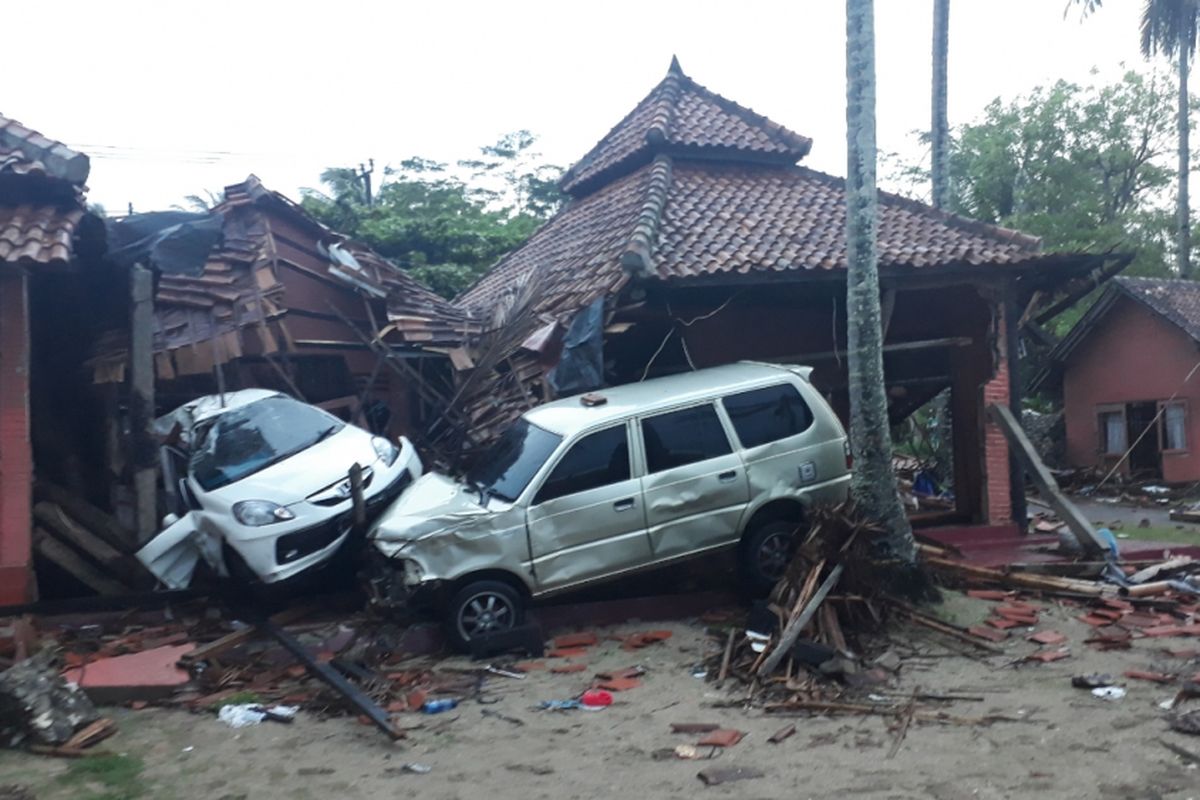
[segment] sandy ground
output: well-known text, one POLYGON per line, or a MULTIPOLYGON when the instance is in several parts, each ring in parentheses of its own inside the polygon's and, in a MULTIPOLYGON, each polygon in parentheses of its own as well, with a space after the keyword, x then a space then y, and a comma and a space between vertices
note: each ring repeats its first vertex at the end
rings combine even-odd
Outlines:
MULTIPOLYGON (((1040 629, 1056 629, 1070 636, 1072 658, 1045 665, 1005 666, 1015 658, 1034 651, 1034 645, 1016 637, 1005 645, 1008 654, 980 659, 953 654, 946 641, 920 629, 894 628, 892 638, 926 657, 908 659, 891 691, 953 691, 983 695, 983 702, 957 702, 944 709, 960 716, 1003 714, 1021 719, 980 728, 914 722, 895 759, 886 758, 894 737, 886 718, 845 716, 780 719, 754 709, 712 707, 739 695, 691 676, 693 667, 713 646, 698 622, 672 624, 673 639, 632 655, 605 641, 588 656, 589 671, 573 675, 532 674, 523 681, 496 678, 489 682, 500 702, 486 706, 470 701, 451 713, 434 716, 404 715, 406 725, 424 725, 396 744, 352 718, 316 719, 304 713, 291 727, 271 723, 234 732, 209 715, 158 709, 109 709, 122 728, 106 747, 141 759, 145 767, 138 780, 145 798, 226 800, 268 798, 376 798, 415 795, 432 800, 569 800, 600 797, 669 798, 696 795, 737 798, 935 798, 941 800, 1008 798, 1200 798, 1200 771, 1160 744, 1163 738, 1200 754, 1200 738, 1171 733, 1157 704, 1172 695, 1171 688, 1129 680, 1125 699, 1105 702, 1069 685, 1072 674, 1100 671, 1118 675, 1128 668, 1197 672, 1200 663, 1163 655, 1163 650, 1200 646, 1197 639, 1146 639, 1127 652, 1097 652, 1081 643, 1090 629, 1072 618, 1079 609, 1047 607, 1040 629), (538 700, 569 697, 584 688, 592 671, 641 663, 648 671, 643 687, 618 694, 615 705, 601 712, 530 710, 538 700), (669 724, 681 721, 712 722, 746 731, 749 736, 713 761, 654 760, 651 753, 699 738, 669 733, 669 724), (765 777, 705 788, 696 777, 701 767, 757 767, 765 777), (766 742, 769 735, 789 721, 797 723, 798 733, 778 746, 766 742), (480 713, 486 708, 523 720, 522 727, 480 713), (402 766, 413 761, 431 767, 429 774, 407 774, 402 766)), ((0 783, 23 783, 39 800, 136 797, 138 790, 62 783, 69 762, 0 751, 0 783)), ((963 625, 981 622, 989 604, 951 594, 941 615, 963 625)), ((625 632, 646 627, 626 624, 611 630, 625 632)))

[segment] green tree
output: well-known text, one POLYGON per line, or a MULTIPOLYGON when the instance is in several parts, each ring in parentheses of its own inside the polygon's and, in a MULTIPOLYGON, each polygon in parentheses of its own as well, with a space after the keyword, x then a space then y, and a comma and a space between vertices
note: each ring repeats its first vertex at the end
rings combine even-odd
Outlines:
POLYGON ((882 356, 881 308, 877 256, 878 201, 876 185, 875 50, 873 0, 846 0, 847 150, 848 167, 846 180, 847 344, 850 409, 850 442, 855 461, 851 492, 859 509, 868 517, 882 522, 888 531, 886 542, 895 557, 910 564, 915 561, 916 549, 911 526, 900 501, 892 459, 892 450, 882 356))
POLYGON ((418 157, 387 168, 369 207, 357 171, 351 168, 328 168, 321 176, 326 191, 305 190, 302 204, 309 212, 336 230, 361 240, 411 273, 442 296, 452 297, 467 287, 503 255, 523 243, 542 222, 558 210, 563 200, 556 187, 561 169, 540 163, 538 155, 530 150, 536 138, 522 130, 480 150, 480 157, 451 165, 418 157))
MULTIPOLYGON (((1169 78, 1159 74, 1145 75, 1130 71, 1110 86, 1084 86, 1060 81, 1007 103, 995 99, 977 120, 958 129, 950 158, 952 179, 947 210, 1042 237, 1046 249, 1104 251, 1113 249, 1136 253, 1130 274, 1163 275, 1169 271, 1165 262, 1173 221, 1168 199, 1172 178, 1170 162, 1174 147, 1174 102, 1169 78)), ((929 172, 921 165, 903 164, 891 171, 902 192, 914 194, 928 186, 929 172)))
MULTIPOLYGON (((1191 230, 1189 197, 1190 155, 1189 145, 1191 100, 1188 88, 1190 61, 1196 52, 1198 21, 1200 17, 1200 0, 1145 0, 1140 21, 1141 49, 1144 57, 1148 59, 1159 54, 1176 60, 1177 80, 1177 99, 1176 120, 1177 132, 1176 209, 1175 230, 1176 270, 1180 277, 1191 277, 1191 230)), ((1085 16, 1096 11, 1102 6, 1103 0, 1074 0, 1075 4, 1081 7, 1085 16)))

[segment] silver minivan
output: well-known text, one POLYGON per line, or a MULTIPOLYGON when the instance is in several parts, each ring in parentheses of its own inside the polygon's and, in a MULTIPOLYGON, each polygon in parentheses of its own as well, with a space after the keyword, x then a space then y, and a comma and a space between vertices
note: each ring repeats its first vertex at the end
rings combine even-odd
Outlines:
POLYGON ((519 625, 528 601, 723 549, 735 551, 744 579, 754 588, 767 589, 782 575, 790 557, 794 531, 811 504, 837 504, 846 498, 850 481, 846 433, 833 411, 808 380, 811 368, 742 362, 615 387, 538 406, 522 415, 461 480, 434 472, 423 475, 384 513, 367 535, 374 551, 367 582, 373 601, 381 605, 432 603, 445 617, 448 636, 461 648, 473 638, 519 625))

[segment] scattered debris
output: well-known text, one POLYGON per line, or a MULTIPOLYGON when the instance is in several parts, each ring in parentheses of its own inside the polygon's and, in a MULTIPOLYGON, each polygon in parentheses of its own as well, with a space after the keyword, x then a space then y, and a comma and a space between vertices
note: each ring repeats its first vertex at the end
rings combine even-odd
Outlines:
POLYGON ((0 746, 16 747, 26 743, 54 746, 67 744, 81 727, 97 722, 99 714, 86 694, 59 674, 50 651, 44 650, 19 662, 0 675, 0 746))

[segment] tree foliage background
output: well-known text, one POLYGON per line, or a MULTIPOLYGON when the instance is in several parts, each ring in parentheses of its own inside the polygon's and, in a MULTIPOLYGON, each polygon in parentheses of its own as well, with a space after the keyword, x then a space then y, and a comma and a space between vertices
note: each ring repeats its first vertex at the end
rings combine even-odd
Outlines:
MULTIPOLYGON (((978 119, 955 130, 951 156, 950 211, 1042 237, 1045 250, 1123 251, 1136 254, 1125 275, 1170 276, 1173 215, 1172 197, 1175 113, 1174 87, 1169 73, 1128 71, 1120 80, 1107 85, 1083 85, 1061 81, 1037 88, 1013 101, 993 100, 978 119)), ((922 199, 929 186, 928 166, 904 161, 893 155, 888 157, 888 183, 901 193, 922 199)))
POLYGON ((357 170, 350 167, 331 168, 322 173, 323 190, 303 189, 303 207, 330 227, 366 243, 447 299, 464 290, 502 255, 522 244, 534 230, 560 208, 565 199, 556 186, 562 168, 544 163, 534 148, 536 136, 524 130, 505 135, 498 142, 481 148, 477 157, 450 164, 417 157, 384 168, 381 180, 369 199, 357 170))

